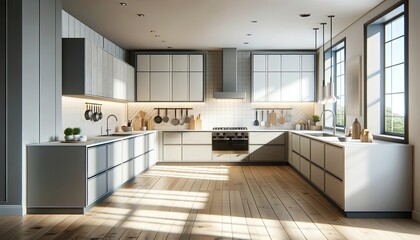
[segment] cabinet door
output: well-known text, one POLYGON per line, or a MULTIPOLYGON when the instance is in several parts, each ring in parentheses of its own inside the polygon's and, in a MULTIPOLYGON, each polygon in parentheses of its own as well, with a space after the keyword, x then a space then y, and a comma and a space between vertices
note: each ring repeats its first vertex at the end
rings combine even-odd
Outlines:
POLYGON ((151 55, 150 58, 150 70, 153 71, 169 71, 171 70, 170 63, 170 56, 172 55, 151 55))
POLYGON ((174 72, 179 71, 184 72, 189 71, 189 56, 187 55, 173 55, 172 58, 173 63, 172 68, 174 72))
POLYGON ((190 145, 197 144, 212 144, 211 133, 212 132, 186 132, 182 133, 182 140, 183 144, 192 144, 190 145))
POLYGON ((122 162, 128 161, 129 160, 133 158, 134 158, 134 140, 135 139, 132 138, 128 139, 122 140, 122 149, 123 147, 122 154, 122 162))
POLYGON ((103 80, 104 78, 103 86, 104 96, 107 97, 112 98, 113 96, 113 88, 114 90, 113 83, 113 66, 112 68, 113 63, 113 59, 112 55, 107 52, 104 51, 103 58, 104 65, 103 68, 103 80))
POLYGON ((128 69, 127 78, 127 90, 126 88, 127 94, 127 100, 132 101, 136 100, 135 99, 135 87, 134 72, 134 68, 130 66, 128 66, 127 71, 128 69))
POLYGON ((231 154, 229 153, 216 153, 212 154, 212 161, 219 162, 229 162, 231 159, 231 154))
POLYGON ((104 173, 103 173, 88 180, 87 187, 87 205, 89 205, 98 199, 102 196, 107 192, 107 175, 105 171, 104 173))
POLYGON ((108 144, 107 143, 108 164, 108 168, 110 168, 117 165, 122 163, 122 157, 123 159, 122 151, 123 147, 122 145, 122 141, 118 141, 120 142, 116 142, 108 144))
POLYGON ((182 146, 180 145, 164 145, 163 148, 163 161, 182 161, 182 146))
POLYGON ((107 148, 106 144, 101 146, 93 147, 88 148, 88 158, 87 162, 88 168, 88 178, 93 176, 107 169, 107 148))
POLYGON ((170 76, 169 72, 151 72, 150 75, 150 97, 151 101, 169 101, 171 100, 170 91, 170 76))
POLYGON ((324 146, 325 144, 321 142, 315 140, 311 140, 311 155, 310 160, 317 165, 323 168, 324 166, 324 146))
POLYGON ((254 162, 252 161, 259 162, 284 162, 286 161, 285 152, 286 154, 286 149, 284 145, 250 145, 249 148, 250 152, 249 161, 254 162))
POLYGON ((266 55, 253 55, 253 71, 266 71, 266 55))
POLYGON ((288 133, 282 132, 250 132, 249 135, 249 144, 255 144, 259 145, 270 144, 285 144, 286 142, 286 134, 288 133))
POLYGON ((153 167, 157 162, 158 160, 157 156, 157 152, 156 150, 152 150, 147 153, 146 154, 147 159, 148 167, 149 168, 153 167))
POLYGON ((277 72, 281 71, 281 55, 268 55, 268 71, 277 71, 277 72))
POLYGON ((98 47, 97 58, 98 62, 97 69, 98 78, 97 76, 97 88, 98 96, 105 96, 104 88, 103 84, 105 80, 104 81, 103 70, 103 64, 104 66, 103 59, 104 52, 103 49, 100 47, 98 47))
POLYGON ((282 71, 300 71, 300 55, 282 55, 281 63, 282 69, 282 71))
POLYGON ((203 72, 190 72, 189 76, 190 78, 190 87, 189 92, 190 96, 189 100, 192 101, 204 101, 204 85, 203 72))
POLYGON ((300 157, 300 172, 308 179, 310 179, 310 162, 304 158, 300 157))
POLYGON ((145 136, 139 136, 135 138, 134 139, 134 157, 136 157, 145 153, 146 151, 147 143, 145 138, 147 137, 145 136))
POLYGON ((281 95, 282 97, 282 101, 300 101, 300 87, 299 72, 283 72, 282 75, 282 90, 281 95))
POLYGON ((85 40, 85 93, 91 95, 92 93, 92 53, 91 55, 92 49, 92 44, 89 40, 85 40))
POLYGON ((62 12, 62 38, 67 38, 70 36, 68 35, 69 29, 68 25, 69 23, 69 14, 67 12, 63 11, 62 12))
POLYGON ((190 71, 200 71, 198 72, 204 71, 204 67, 203 69, 204 63, 204 55, 200 55, 202 54, 198 55, 190 55, 190 71))
POLYGON ((293 152, 292 153, 291 163, 292 165, 296 170, 300 171, 300 157, 297 153, 293 152))
POLYGON ((182 133, 180 132, 164 132, 163 135, 163 142, 165 145, 168 144, 182 144, 182 133))
POLYGON ((315 87, 314 72, 304 72, 302 73, 301 82, 301 101, 307 102, 311 101, 315 101, 315 87))
POLYGON ((156 133, 152 133, 150 134, 149 134, 145 136, 146 138, 147 144, 146 151, 148 151, 155 150, 157 146, 157 135, 156 133))
POLYGON ((130 160, 122 164, 122 181, 123 183, 127 181, 133 177, 134 177, 134 160, 130 160))
POLYGON ((301 69, 302 71, 306 71, 313 72, 315 69, 315 56, 313 55, 302 55, 301 58, 301 64, 302 62, 301 69))
POLYGON ((146 170, 147 168, 146 155, 140 155, 134 159, 134 174, 137 175, 146 170))
POLYGON ((92 82, 92 90, 91 94, 97 96, 98 96, 98 73, 98 54, 99 48, 96 44, 92 44, 91 50, 92 66, 91 64, 92 82))
POLYGON ((137 60, 137 71, 150 71, 150 55, 138 55, 136 56, 137 60))
POLYGON ((296 134, 292 134, 292 150, 298 153, 300 153, 300 136, 296 134))
POLYGON ((116 58, 113 58, 113 98, 120 99, 124 99, 125 91, 125 82, 123 78, 123 66, 120 61, 116 58))
POLYGON ((262 102, 266 101, 266 73, 264 72, 254 72, 253 75, 253 101, 256 102, 262 102))
POLYGON ((311 170, 310 168, 311 173, 310 178, 311 178, 311 182, 315 185, 321 190, 324 191, 324 170, 313 164, 311 164, 311 170))
POLYGON ((197 162, 206 161, 212 161, 212 146, 210 145, 183 145, 182 148, 182 160, 185 161, 197 162))
POLYGON ((300 136, 300 155, 301 155, 307 159, 310 159, 310 139, 305 137, 300 136))
POLYGON ((187 72, 173 72, 172 95, 173 96, 172 100, 175 101, 189 101, 189 95, 190 91, 189 86, 189 73, 187 72))
POLYGON ((150 73, 148 72, 137 72, 137 101, 150 101, 150 73))
POLYGON ((270 102, 274 102, 281 101, 281 73, 279 72, 268 72, 268 80, 267 85, 268 83, 267 95, 268 93, 267 100, 270 102))
POLYGON ((344 208, 344 186, 343 182, 335 177, 328 173, 325 173, 325 193, 330 197, 339 205, 344 208))
POLYGON ((107 182, 108 182, 107 186, 107 190, 108 192, 113 190, 120 186, 123 182, 122 175, 122 165, 119 165, 107 171, 107 182))
POLYGON ((343 178, 344 180, 344 149, 326 144, 325 147, 325 168, 326 170, 342 180, 343 178))

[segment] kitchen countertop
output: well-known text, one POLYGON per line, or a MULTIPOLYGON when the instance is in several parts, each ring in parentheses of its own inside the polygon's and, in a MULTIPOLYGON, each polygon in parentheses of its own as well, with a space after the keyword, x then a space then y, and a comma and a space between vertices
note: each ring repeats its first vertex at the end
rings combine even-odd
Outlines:
POLYGON ((26 146, 45 146, 76 147, 91 147, 95 146, 114 142, 135 137, 157 132, 159 132, 155 130, 150 130, 152 131, 139 131, 134 132, 133 131, 131 135, 124 135, 128 133, 114 133, 116 134, 120 134, 122 135, 106 136, 90 136, 86 142, 67 143, 63 143, 60 141, 49 142, 41 143, 29 144, 26 146))

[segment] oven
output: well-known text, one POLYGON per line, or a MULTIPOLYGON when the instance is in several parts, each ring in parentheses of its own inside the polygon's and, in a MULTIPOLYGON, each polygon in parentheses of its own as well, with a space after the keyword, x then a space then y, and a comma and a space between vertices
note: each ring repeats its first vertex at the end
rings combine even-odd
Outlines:
POLYGON ((236 128, 213 128, 212 137, 212 148, 213 152, 248 153, 249 147, 249 140, 248 133, 245 128, 240 128, 234 127, 236 128))

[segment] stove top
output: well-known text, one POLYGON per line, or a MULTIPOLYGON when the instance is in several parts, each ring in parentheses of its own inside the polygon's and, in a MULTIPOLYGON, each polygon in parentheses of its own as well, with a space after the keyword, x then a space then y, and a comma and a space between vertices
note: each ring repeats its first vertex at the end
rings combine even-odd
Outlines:
POLYGON ((213 127, 213 130, 247 130, 247 127, 213 127))

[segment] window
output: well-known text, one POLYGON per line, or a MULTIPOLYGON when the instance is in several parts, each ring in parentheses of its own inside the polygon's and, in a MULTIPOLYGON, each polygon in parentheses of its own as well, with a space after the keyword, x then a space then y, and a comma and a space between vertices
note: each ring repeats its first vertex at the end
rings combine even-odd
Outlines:
POLYGON ((396 135, 404 135, 405 130, 405 53, 404 16, 398 16, 385 23, 384 28, 384 53, 385 57, 384 61, 385 71, 384 78, 383 115, 383 131, 385 134, 396 135))
MULTIPOLYGON (((342 127, 343 129, 346 125, 345 102, 345 62, 346 58, 345 53, 345 40, 339 42, 332 47, 332 51, 328 50, 325 51, 325 72, 326 80, 330 79, 332 69, 332 80, 335 84, 335 95, 337 98, 337 102, 331 106, 336 114, 337 120, 337 127, 342 127), (332 59, 330 56, 332 52, 332 59)), ((332 119, 326 122, 328 126, 332 126, 332 119)))

